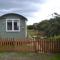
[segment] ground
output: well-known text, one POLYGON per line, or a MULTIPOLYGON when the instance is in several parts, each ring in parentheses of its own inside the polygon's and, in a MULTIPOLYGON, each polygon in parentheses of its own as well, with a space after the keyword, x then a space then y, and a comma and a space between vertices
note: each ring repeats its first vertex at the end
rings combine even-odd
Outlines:
POLYGON ((28 32, 28 38, 32 38, 33 36, 37 36, 37 32, 34 30, 27 30, 28 32))
POLYGON ((0 60, 60 60, 60 54, 48 54, 36 53, 28 53, 24 52, 26 53, 18 52, 3 52, 1 53, 0 54, 0 60))

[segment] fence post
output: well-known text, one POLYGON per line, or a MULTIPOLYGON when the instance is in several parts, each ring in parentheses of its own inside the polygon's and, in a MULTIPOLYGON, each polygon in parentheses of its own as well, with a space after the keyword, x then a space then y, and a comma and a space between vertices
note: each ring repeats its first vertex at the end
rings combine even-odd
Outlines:
POLYGON ((37 52, 36 47, 36 42, 37 44, 36 40, 36 36, 33 36, 34 48, 35 54, 37 52))

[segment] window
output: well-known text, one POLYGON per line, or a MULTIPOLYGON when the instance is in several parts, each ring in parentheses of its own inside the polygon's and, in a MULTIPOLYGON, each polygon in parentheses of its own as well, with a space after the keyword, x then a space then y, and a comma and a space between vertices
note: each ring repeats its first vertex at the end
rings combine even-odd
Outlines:
POLYGON ((7 24, 7 30, 12 30, 12 21, 9 21, 8 19, 7 24))
POLYGON ((16 32, 20 31, 20 20, 18 19, 7 19, 6 22, 6 31, 9 32, 16 32))
POLYGON ((19 30, 19 21, 14 21, 14 30, 19 30))

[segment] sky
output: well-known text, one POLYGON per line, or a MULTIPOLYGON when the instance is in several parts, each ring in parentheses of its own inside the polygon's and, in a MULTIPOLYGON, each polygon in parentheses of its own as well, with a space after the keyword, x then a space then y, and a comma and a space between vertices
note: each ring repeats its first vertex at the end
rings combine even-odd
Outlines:
POLYGON ((0 0, 0 15, 2 15, 8 13, 16 13, 24 16, 28 19, 27 24, 28 25, 32 25, 33 23, 37 23, 42 21, 43 20, 51 18, 53 13, 56 12, 60 14, 60 0, 0 0))

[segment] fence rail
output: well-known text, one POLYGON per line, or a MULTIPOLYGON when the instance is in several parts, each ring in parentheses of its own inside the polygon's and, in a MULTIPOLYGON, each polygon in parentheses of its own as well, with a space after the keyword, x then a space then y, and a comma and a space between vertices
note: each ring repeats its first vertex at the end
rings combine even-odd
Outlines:
POLYGON ((19 52, 17 51, 22 52, 20 51, 25 52, 34 52, 47 53, 60 53, 60 40, 53 40, 49 39, 51 40, 42 39, 38 39, 34 41, 35 40, 24 39, 26 40, 14 39, 0 39, 0 51, 15 51, 19 52))

